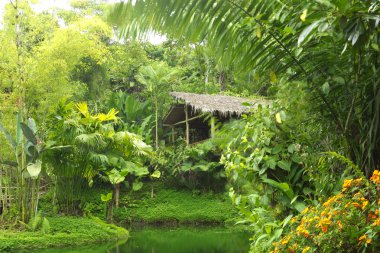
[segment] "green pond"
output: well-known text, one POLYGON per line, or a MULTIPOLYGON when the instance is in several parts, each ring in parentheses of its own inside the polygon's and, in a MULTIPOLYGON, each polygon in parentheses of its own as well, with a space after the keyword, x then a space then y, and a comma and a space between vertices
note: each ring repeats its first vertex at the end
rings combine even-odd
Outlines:
POLYGON ((66 249, 52 249, 35 251, 41 253, 179 253, 247 253, 249 249, 249 240, 248 235, 240 232, 233 231, 223 228, 187 228, 145 228, 137 230, 132 230, 130 234, 131 235, 127 242, 120 242, 117 244, 94 245, 90 247, 86 247, 66 249))

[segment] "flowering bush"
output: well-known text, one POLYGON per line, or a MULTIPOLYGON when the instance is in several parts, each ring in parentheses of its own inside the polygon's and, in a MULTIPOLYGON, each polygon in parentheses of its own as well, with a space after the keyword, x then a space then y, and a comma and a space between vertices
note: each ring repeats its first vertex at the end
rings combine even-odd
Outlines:
POLYGON ((342 189, 340 193, 331 197, 321 205, 307 207, 301 214, 291 219, 290 231, 278 242, 274 243, 273 253, 280 252, 376 252, 380 249, 380 219, 379 215, 380 209, 380 170, 375 170, 370 180, 364 178, 350 179, 344 181, 342 189))

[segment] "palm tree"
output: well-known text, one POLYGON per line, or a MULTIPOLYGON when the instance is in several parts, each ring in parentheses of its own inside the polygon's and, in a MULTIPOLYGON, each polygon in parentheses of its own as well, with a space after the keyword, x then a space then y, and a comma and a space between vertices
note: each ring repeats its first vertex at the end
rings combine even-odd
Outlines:
POLYGON ((159 146, 158 126, 159 110, 159 103, 162 104, 167 96, 167 92, 171 90, 171 85, 177 75, 178 71, 169 67, 166 63, 162 62, 154 62, 150 65, 141 67, 140 68, 136 76, 137 80, 146 86, 146 90, 152 101, 154 105, 155 113, 155 146, 157 150, 159 146))

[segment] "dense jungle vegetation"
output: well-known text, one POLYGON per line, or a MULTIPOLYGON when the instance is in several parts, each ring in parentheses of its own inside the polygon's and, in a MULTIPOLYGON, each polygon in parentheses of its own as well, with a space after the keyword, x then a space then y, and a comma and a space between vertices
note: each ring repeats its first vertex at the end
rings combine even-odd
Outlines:
POLYGON ((65 246, 126 239, 129 231, 119 227, 127 224, 184 225, 219 225, 240 227, 250 234, 250 252, 378 252, 380 245, 380 3, 376 0, 259 1, 247 0, 139 0, 113 4, 99 0, 70 0, 70 9, 54 8, 36 11, 36 0, 9 0, 4 6, 0 33, 0 251, 65 246), (211 126, 212 138, 189 145, 185 130, 178 130, 176 140, 163 122, 172 105, 178 102, 169 93, 173 91, 202 94, 218 94, 270 101, 269 105, 260 105, 240 116, 227 121, 214 122, 215 113, 205 113, 202 120, 211 126), (154 33, 165 37, 161 43, 151 43, 154 33))

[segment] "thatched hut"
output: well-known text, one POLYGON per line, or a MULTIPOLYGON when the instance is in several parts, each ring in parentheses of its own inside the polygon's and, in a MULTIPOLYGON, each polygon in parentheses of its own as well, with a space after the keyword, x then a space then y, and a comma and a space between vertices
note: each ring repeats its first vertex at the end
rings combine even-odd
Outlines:
POLYGON ((183 135, 188 145, 189 144, 204 140, 214 136, 216 122, 223 123, 233 118, 239 118, 242 114, 251 112, 260 105, 266 106, 271 104, 268 100, 260 99, 252 99, 237 97, 222 95, 215 95, 199 94, 179 92, 172 92, 169 94, 177 100, 177 104, 173 105, 164 119, 163 123, 165 127, 169 128, 171 132, 171 138, 173 142, 176 139, 178 135, 183 135))

